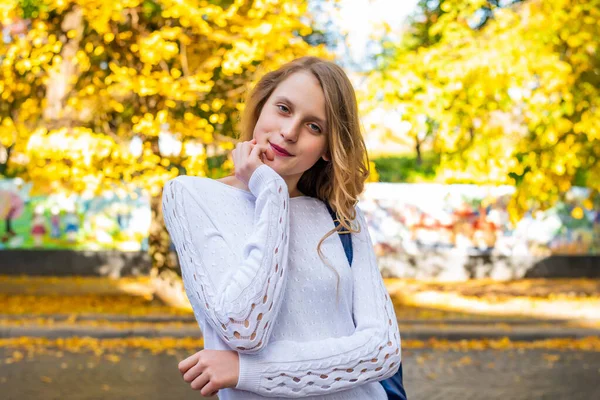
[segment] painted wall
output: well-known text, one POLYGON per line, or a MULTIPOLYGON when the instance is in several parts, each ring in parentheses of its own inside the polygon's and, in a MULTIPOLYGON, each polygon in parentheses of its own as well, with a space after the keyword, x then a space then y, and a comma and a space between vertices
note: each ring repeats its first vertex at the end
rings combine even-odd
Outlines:
POLYGON ((14 180, 0 180, 0 249, 52 249, 97 250, 115 249, 125 251, 137 251, 146 249, 150 218, 149 199, 140 190, 128 193, 121 191, 107 192, 100 196, 87 197, 56 194, 45 196, 30 196, 31 186, 14 180))
POLYGON ((472 185, 398 184, 377 183, 369 185, 360 202, 370 224, 369 228, 378 255, 391 255, 399 253, 417 254, 427 250, 445 250, 473 255, 491 254, 495 255, 514 256, 588 255, 600 255, 600 206, 587 200, 590 191, 583 188, 575 188, 568 193, 567 200, 546 211, 530 212, 513 226, 509 221, 507 205, 514 188, 509 186, 487 187, 472 185))
MULTIPOLYGON (((359 203, 370 223, 369 227, 378 256, 417 255, 424 252, 441 250, 470 255, 490 254, 508 256, 593 255, 600 254, 600 206, 587 201, 588 193, 587 189, 575 188, 569 192, 568 200, 547 211, 530 213, 514 226, 509 223, 506 206, 513 187, 485 187, 469 185, 404 184, 374 183, 368 185, 359 203)), ((51 249, 140 251, 147 249, 147 236, 150 223, 149 198, 140 191, 130 192, 107 192, 101 196, 88 197, 56 195, 42 196, 30 196, 30 186, 14 180, 0 180, 0 249, 51 249)))

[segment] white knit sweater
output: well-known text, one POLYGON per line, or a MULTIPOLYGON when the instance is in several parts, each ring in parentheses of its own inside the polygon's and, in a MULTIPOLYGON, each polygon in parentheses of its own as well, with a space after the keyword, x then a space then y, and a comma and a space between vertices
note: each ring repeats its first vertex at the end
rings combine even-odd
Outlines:
POLYGON ((392 303, 381 278, 364 215, 357 206, 357 219, 362 231, 352 235, 354 259, 350 268, 339 237, 335 234, 326 239, 322 246, 323 254, 340 275, 339 303, 336 303, 336 274, 319 259, 316 248, 321 238, 335 226, 324 202, 308 196, 290 198, 285 181, 270 166, 262 165, 251 176, 248 192, 208 178, 181 176, 166 183, 163 195, 164 218, 179 257, 185 289, 204 337, 205 349, 238 350, 240 363, 239 379, 237 387, 218 391, 221 400, 279 398, 337 399, 387 399, 380 382, 396 373, 401 359, 400 336, 392 303))

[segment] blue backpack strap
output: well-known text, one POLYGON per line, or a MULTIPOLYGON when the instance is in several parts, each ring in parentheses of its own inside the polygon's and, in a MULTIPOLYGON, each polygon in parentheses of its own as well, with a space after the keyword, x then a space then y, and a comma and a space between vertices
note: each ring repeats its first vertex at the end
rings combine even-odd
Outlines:
MULTIPOLYGON (((338 232, 341 241, 347 258, 350 266, 352 265, 353 255, 353 250, 351 236, 350 232, 346 228, 342 227, 338 232)), ((326 201, 325 204, 334 222, 336 228, 341 224, 337 218, 336 214, 326 201)))
MULTIPOLYGON (((384 389, 388 397, 388 400, 407 400, 406 392, 403 386, 403 376, 402 363, 400 363, 398 372, 391 377, 380 382, 384 389)), ((338 233, 350 266, 352 265, 353 253, 351 234, 346 228, 342 227, 338 233)), ((336 214, 327 202, 324 202, 333 220, 336 228, 341 224, 337 218, 336 214)))
POLYGON ((407 400, 406 392, 403 386, 403 376, 402 363, 400 363, 398 372, 391 377, 380 382, 387 394, 389 400, 407 400))

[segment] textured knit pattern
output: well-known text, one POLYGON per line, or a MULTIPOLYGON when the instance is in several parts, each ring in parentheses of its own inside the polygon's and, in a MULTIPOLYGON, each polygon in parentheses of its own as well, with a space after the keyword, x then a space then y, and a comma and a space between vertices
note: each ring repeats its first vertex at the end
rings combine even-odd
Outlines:
POLYGON ((166 183, 163 195, 164 218, 179 257, 186 292, 204 336, 206 349, 234 349, 240 353, 240 376, 236 388, 219 390, 219 399, 303 398, 316 399, 385 399, 386 395, 378 381, 393 376, 401 360, 400 337, 392 303, 380 275, 364 215, 357 206, 357 222, 362 232, 352 234, 354 260, 350 268, 338 236, 332 235, 323 242, 322 252, 340 276, 339 302, 336 302, 336 274, 320 260, 316 250, 319 240, 335 226, 324 203, 317 199, 305 196, 290 199, 285 181, 270 167, 262 165, 251 176, 248 192, 210 179, 182 176, 166 183))

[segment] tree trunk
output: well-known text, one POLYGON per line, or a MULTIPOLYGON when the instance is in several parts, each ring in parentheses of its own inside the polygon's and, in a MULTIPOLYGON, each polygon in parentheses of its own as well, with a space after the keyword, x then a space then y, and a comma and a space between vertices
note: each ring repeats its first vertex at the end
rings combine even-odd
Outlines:
POLYGON ((149 234, 149 251, 152 261, 152 267, 151 276, 156 296, 166 304, 174 307, 192 310, 185 293, 180 270, 175 252, 170 250, 170 239, 164 223, 162 208, 162 191, 161 194, 151 198, 151 222, 149 234))
POLYGON ((421 168, 422 162, 421 141, 418 139, 416 139, 416 143, 415 147, 416 153, 416 166, 421 168))
MULTIPOLYGON (((151 222, 148 241, 149 245, 149 252, 152 262, 152 267, 151 276, 155 291, 155 295, 166 304, 171 306, 192 310, 185 293, 178 261, 175 250, 171 251, 171 241, 165 225, 162 207, 162 188, 159 194, 152 197, 150 201, 151 213, 151 222)), ((158 143, 158 138, 154 137, 145 139, 151 142, 151 148, 154 154, 160 156, 160 151, 158 143)))
POLYGON ((12 217, 13 216, 9 215, 6 217, 5 224, 5 231, 7 235, 14 235, 15 233, 12 228, 12 217))
POLYGON ((50 71, 46 94, 46 105, 43 112, 43 116, 46 121, 48 129, 55 129, 64 126, 65 122, 72 123, 71 119, 76 118, 74 110, 68 110, 66 104, 73 84, 70 79, 77 74, 77 64, 75 58, 83 36, 83 13, 80 7, 74 5, 73 10, 66 14, 61 24, 61 28, 65 36, 59 39, 64 43, 61 53, 62 60, 58 69, 50 71), (72 38, 66 39, 66 33, 70 31, 76 32, 72 38))
POLYGON ((170 239, 164 223, 162 209, 162 194, 151 198, 151 222, 149 234, 149 253, 152 259, 152 263, 153 269, 157 271, 157 275, 160 275, 163 271, 168 270, 178 272, 179 269, 176 257, 170 250, 170 239))
MULTIPOLYGON (((0 176, 7 176, 8 167, 12 151, 15 145, 11 145, 3 149, 5 149, 5 156, 4 154, 1 161, 0 159, 0 176)), ((2 149, 2 145, 0 145, 0 149, 2 149)))

